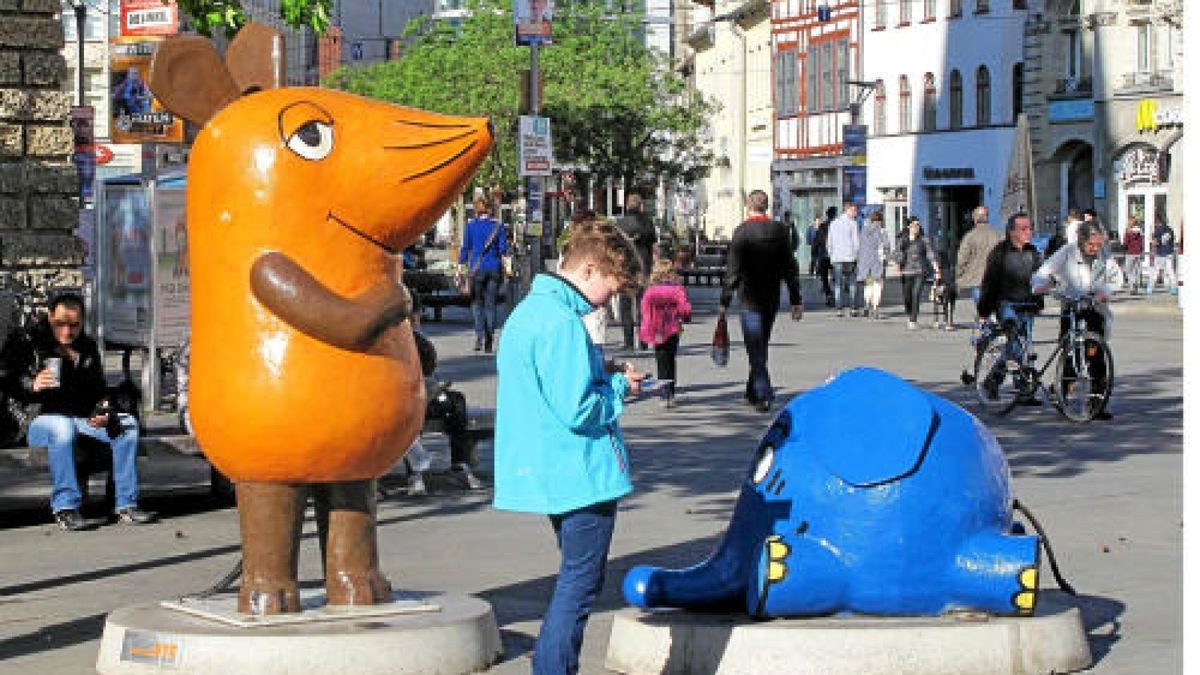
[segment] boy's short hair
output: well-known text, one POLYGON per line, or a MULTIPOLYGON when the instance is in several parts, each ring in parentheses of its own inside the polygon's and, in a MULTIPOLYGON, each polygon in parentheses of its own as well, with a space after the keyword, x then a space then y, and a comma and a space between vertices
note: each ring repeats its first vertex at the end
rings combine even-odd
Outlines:
POLYGON ((630 238, 612 223, 604 220, 593 219, 572 225, 570 235, 562 248, 562 267, 569 269, 588 259, 594 260, 601 271, 619 280, 622 292, 631 292, 639 288, 642 275, 641 260, 630 238))

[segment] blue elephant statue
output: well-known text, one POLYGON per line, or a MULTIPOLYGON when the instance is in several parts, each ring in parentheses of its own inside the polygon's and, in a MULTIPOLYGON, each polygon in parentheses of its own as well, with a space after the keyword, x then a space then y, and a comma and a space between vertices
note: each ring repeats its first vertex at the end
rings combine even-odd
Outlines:
POLYGON ((879 369, 857 367, 789 402, 762 438, 724 538, 709 559, 678 571, 639 565, 625 576, 623 591, 628 604, 644 608, 731 609, 742 603, 749 614, 760 618, 822 615, 845 612, 879 615, 935 615, 954 610, 971 610, 1003 615, 1031 615, 1036 607, 1040 539, 1013 533, 1009 468, 997 441, 984 425, 959 407, 879 369))

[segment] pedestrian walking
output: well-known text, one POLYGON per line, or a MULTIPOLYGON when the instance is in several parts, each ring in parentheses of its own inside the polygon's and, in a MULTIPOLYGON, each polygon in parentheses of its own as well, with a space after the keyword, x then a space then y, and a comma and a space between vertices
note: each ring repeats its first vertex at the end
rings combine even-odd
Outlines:
POLYGON ((685 289, 678 276, 671 260, 661 259, 656 262, 649 279, 650 285, 643 295, 640 308, 642 320, 639 335, 640 339, 654 348, 657 378, 668 382, 664 394, 665 407, 674 408, 678 382, 676 360, 683 323, 690 319, 692 310, 685 289))
POLYGON ((914 216, 908 219, 906 228, 899 236, 894 256, 900 269, 905 309, 908 320, 907 326, 909 330, 917 330, 920 304, 926 278, 931 274, 938 280, 942 276, 935 253, 923 234, 920 219, 914 216))
POLYGON ((859 308, 855 305, 854 286, 859 247, 858 208, 853 202, 846 202, 843 206, 843 213, 829 225, 828 239, 826 244, 834 278, 834 294, 838 317, 843 317, 845 312, 849 307, 851 316, 856 316, 859 308))
POLYGON ((502 257, 508 254, 507 232, 504 226, 492 216, 491 204, 485 197, 477 197, 473 202, 475 215, 466 225, 458 262, 465 266, 471 289, 471 307, 474 320, 475 340, 474 350, 492 353, 497 322, 497 300, 503 276, 502 257))
POLYGON ((835 304, 834 293, 830 281, 831 265, 828 252, 827 243, 830 224, 837 216, 837 209, 831 206, 827 210, 824 218, 820 220, 815 234, 813 248, 813 257, 816 262, 816 271, 821 283, 826 306, 832 308, 835 304))
POLYGON ((886 266, 892 249, 889 235, 883 230, 883 214, 877 210, 869 217, 860 234, 860 238, 856 272, 857 276, 857 286, 856 295, 862 299, 863 316, 879 319, 879 306, 882 298, 886 266))
POLYGON ((1127 228, 1122 242, 1125 253, 1124 276, 1131 294, 1138 294, 1140 285, 1143 274, 1143 256, 1145 252, 1145 240, 1140 221, 1132 218, 1127 228))
POLYGON ((1000 232, 990 224, 988 208, 981 205, 972 210, 972 226, 960 243, 955 268, 955 279, 960 292, 970 297, 975 307, 976 314, 982 318, 978 311, 981 285, 988 255, 1003 238, 1000 232))
POLYGON ((769 412, 774 396, 767 366, 770 336, 779 306, 780 281, 786 282, 793 320, 799 320, 804 312, 800 293, 798 264, 787 246, 787 233, 782 225, 767 215, 768 197, 764 191, 755 189, 747 197, 748 217, 734 232, 729 251, 726 276, 720 300, 719 317, 724 318, 736 290, 741 303, 741 327, 750 368, 745 390, 745 400, 762 412, 769 412))
POLYGON ((1177 280, 1175 272, 1175 237, 1174 230, 1160 217, 1152 234, 1150 246, 1151 257, 1149 275, 1146 288, 1147 295, 1152 294, 1160 274, 1163 280, 1164 289, 1173 295, 1178 292, 1177 280))
POLYGON ((618 368, 606 363, 588 336, 580 317, 609 301, 618 292, 632 292, 642 275, 640 260, 629 239, 610 223, 576 224, 565 246, 558 275, 537 275, 530 290, 508 318, 497 358, 497 401, 494 464, 494 506, 498 509, 547 515, 561 555, 560 568, 533 652, 532 672, 537 675, 560 675, 578 672, 580 648, 593 601, 602 588, 619 499, 632 490, 627 452, 618 422, 628 393, 639 393, 643 374, 627 363, 618 368))
MULTIPOLYGON (((654 250, 658 237, 654 226, 643 212, 643 201, 639 194, 631 192, 626 197, 625 212, 616 222, 617 227, 629 237, 639 255, 644 275, 648 274, 652 267, 654 250)), ((638 279, 637 291, 619 296, 619 312, 623 330, 624 350, 633 350, 636 320, 635 315, 641 305, 641 290, 645 285, 646 277, 638 279)), ((646 349, 646 344, 638 344, 639 349, 646 349)))

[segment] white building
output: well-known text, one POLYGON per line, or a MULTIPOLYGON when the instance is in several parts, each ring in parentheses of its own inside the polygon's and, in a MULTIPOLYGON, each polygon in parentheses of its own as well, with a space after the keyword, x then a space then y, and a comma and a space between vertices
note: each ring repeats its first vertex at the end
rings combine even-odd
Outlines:
POLYGON ((907 214, 920 217, 927 233, 935 236, 945 232, 955 237, 974 206, 987 205, 997 226, 1009 215, 1000 211, 1014 138, 1016 115, 1022 111, 1023 51, 1024 27, 1030 10, 1025 0, 866 0, 864 46, 864 80, 875 81, 875 89, 864 108, 863 121, 870 126, 868 141, 868 203, 883 205, 886 223, 894 230, 907 214))

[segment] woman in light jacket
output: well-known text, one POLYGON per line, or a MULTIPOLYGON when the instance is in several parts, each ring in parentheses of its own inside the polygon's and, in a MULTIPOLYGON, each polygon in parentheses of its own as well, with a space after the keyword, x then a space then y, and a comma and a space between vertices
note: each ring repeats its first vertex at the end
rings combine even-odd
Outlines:
MULTIPOLYGON (((879 319, 879 307, 882 296, 886 262, 892 250, 888 235, 883 229, 883 214, 877 211, 870 215, 861 232, 857 263, 857 294, 860 299, 865 301, 865 310, 863 316, 879 319)), ((864 303, 856 301, 856 305, 864 303)))

